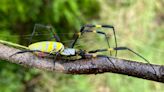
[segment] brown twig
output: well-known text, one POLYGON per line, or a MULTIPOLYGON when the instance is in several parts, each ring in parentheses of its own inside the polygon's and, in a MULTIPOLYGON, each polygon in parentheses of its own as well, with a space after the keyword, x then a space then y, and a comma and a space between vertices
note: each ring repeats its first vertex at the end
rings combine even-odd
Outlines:
POLYGON ((25 66, 29 68, 37 68, 50 71, 60 72, 70 74, 98 74, 108 72, 110 72, 132 76, 145 79, 151 80, 164 83, 164 66, 162 65, 157 65, 149 64, 138 62, 127 60, 110 57, 110 61, 106 58, 100 58, 88 59, 84 59, 73 61, 60 61, 62 60, 56 61, 55 65, 53 62, 53 59, 38 58, 38 57, 31 53, 26 53, 20 54, 10 57, 11 55, 21 50, 13 48, 2 44, 0 44, 0 58, 1 60, 5 60, 10 62, 25 66), (155 71, 153 69, 151 66, 151 65, 154 67, 155 71), (113 65, 114 63, 114 67, 113 65))

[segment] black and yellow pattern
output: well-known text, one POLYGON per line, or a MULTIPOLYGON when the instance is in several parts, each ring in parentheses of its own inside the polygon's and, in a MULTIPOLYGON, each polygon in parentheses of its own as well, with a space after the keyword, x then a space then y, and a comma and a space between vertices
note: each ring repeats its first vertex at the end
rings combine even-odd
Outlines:
POLYGON ((64 49, 64 45, 63 44, 59 42, 49 41, 42 41, 44 42, 40 42, 34 43, 28 46, 30 50, 38 50, 44 52, 52 53, 59 52, 60 51, 61 53, 64 49))

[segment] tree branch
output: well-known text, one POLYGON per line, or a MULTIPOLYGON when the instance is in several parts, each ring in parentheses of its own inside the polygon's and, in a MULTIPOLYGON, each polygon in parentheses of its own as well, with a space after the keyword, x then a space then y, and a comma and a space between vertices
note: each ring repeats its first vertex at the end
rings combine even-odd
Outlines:
POLYGON ((151 65, 154 67, 155 71, 153 69, 150 64, 149 64, 138 62, 127 60, 110 57, 110 62, 107 58, 103 58, 85 59, 73 61, 64 61, 58 60, 60 61, 54 61, 56 62, 54 65, 53 60, 54 59, 39 58, 33 54, 31 53, 26 53, 20 54, 10 57, 11 55, 21 50, 1 44, 0 45, 0 58, 1 60, 5 60, 10 62, 25 66, 29 68, 32 67, 32 68, 36 68, 44 70, 59 72, 70 74, 97 74, 101 73, 110 72, 127 75, 130 76, 151 80, 164 83, 164 66, 162 65, 151 65), (111 62, 112 60, 112 64, 111 62), (114 63, 114 67, 113 65, 114 63), (156 70, 156 74, 155 72, 156 70))

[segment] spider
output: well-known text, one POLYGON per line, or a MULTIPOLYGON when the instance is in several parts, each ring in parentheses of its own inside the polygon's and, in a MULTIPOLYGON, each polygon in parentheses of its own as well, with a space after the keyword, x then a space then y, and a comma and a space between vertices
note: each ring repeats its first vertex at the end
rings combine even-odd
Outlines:
MULTIPOLYGON (((110 25, 85 25, 81 27, 80 32, 74 34, 74 39, 73 41, 68 48, 64 48, 64 46, 60 40, 60 39, 57 34, 56 35, 53 27, 49 25, 47 26, 40 24, 35 24, 33 31, 31 35, 29 44, 31 45, 28 46, 29 50, 25 50, 17 52, 11 56, 18 54, 28 52, 33 52, 37 53, 38 56, 42 56, 43 54, 43 58, 45 53, 45 55, 48 54, 52 54, 56 56, 56 54, 60 54, 62 56, 74 56, 79 55, 83 58, 94 57, 101 56, 99 55, 94 54, 97 52, 102 52, 101 50, 91 51, 80 50, 74 49, 75 44, 80 36, 84 34, 83 33, 91 32, 103 35, 105 36, 106 40, 107 43, 109 48, 105 51, 112 51, 116 49, 114 48, 110 48, 110 46, 109 42, 107 38, 108 38, 106 34, 106 33, 100 31, 94 30, 85 30, 85 28, 93 28, 91 27, 100 28, 102 27, 107 28, 112 28, 113 30, 115 41, 116 46, 117 48, 117 43, 115 33, 114 27, 110 25), (34 43, 30 43, 32 42, 32 39, 36 31, 36 30, 38 27, 42 28, 46 28, 51 34, 53 39, 54 37, 56 41, 43 41, 34 43)), ((117 55, 117 52, 116 53, 117 55)))
MULTIPOLYGON (((11 56, 22 53, 29 52, 33 52, 37 54, 39 56, 43 56, 43 57, 48 54, 49 55, 54 55, 54 64, 58 55, 71 57, 72 56, 77 56, 77 55, 84 59, 89 58, 101 57, 105 57, 109 60, 110 60, 113 65, 114 67, 114 65, 108 56, 104 55, 99 55, 95 53, 99 52, 103 52, 110 51, 108 52, 115 51, 116 51, 115 56, 116 58, 117 56, 117 50, 127 50, 133 53, 138 56, 144 60, 148 63, 150 63, 150 62, 138 53, 127 47, 119 47, 117 46, 117 42, 115 30, 113 26, 111 25, 95 25, 91 24, 82 26, 79 32, 74 34, 74 40, 71 42, 69 47, 67 48, 65 48, 63 44, 60 40, 60 39, 57 34, 56 35, 53 27, 49 25, 35 24, 33 31, 31 35, 30 41, 30 45, 28 46, 29 50, 25 50, 17 52, 11 56), (82 50, 78 50, 74 48, 75 45, 80 36, 84 34, 85 33, 87 33, 90 32, 96 33, 102 35, 104 35, 106 39, 107 45, 108 43, 108 48, 94 50, 88 51, 82 50), (31 45, 31 41, 36 31, 37 26, 38 27, 40 27, 48 29, 48 31, 52 34, 52 38, 55 38, 56 41, 44 41, 33 43, 31 45), (90 28, 108 28, 112 29, 114 36, 115 43, 115 47, 111 48, 109 42, 107 38, 107 34, 101 31, 95 30, 90 30, 90 28)), ((155 73, 156 75, 156 72, 153 66, 151 65, 155 73)))

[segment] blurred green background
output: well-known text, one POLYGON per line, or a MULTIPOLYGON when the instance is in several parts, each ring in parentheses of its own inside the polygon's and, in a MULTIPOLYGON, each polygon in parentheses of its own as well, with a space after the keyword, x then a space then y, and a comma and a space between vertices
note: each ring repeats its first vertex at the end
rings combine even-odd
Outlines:
MULTIPOLYGON (((58 34, 63 41, 67 42, 73 35, 72 33, 79 31, 80 27, 85 24, 107 24, 114 25, 116 32, 119 46, 126 46, 138 52, 146 58, 152 63, 157 64, 163 64, 164 58, 161 56, 164 55, 164 34, 163 36, 164 28, 164 0, 0 0, 0 39, 18 43, 20 44, 27 45, 28 39, 24 39, 31 33, 36 22, 37 23, 51 25, 55 27, 58 34)), ((71 92, 139 92, 137 91, 146 92, 164 92, 164 85, 160 83, 150 81, 127 76, 109 73, 93 75, 69 75, 63 74, 44 71, 36 69, 31 69, 25 68, 15 64, 8 63, 4 61, 0 61, 0 92, 66 92, 64 91, 71 92)), ((127 52, 127 51, 119 52, 119 58, 124 58, 134 60, 141 60, 134 55, 127 52)), ((92 41, 102 48, 104 46, 98 41, 104 41, 104 39, 93 39, 92 41)), ((87 40, 86 44, 80 47, 84 48, 92 48, 93 44, 88 41, 87 40)), ((83 42, 79 42, 78 45, 85 43, 83 42)), ((42 39, 47 37, 40 36, 42 39)))

